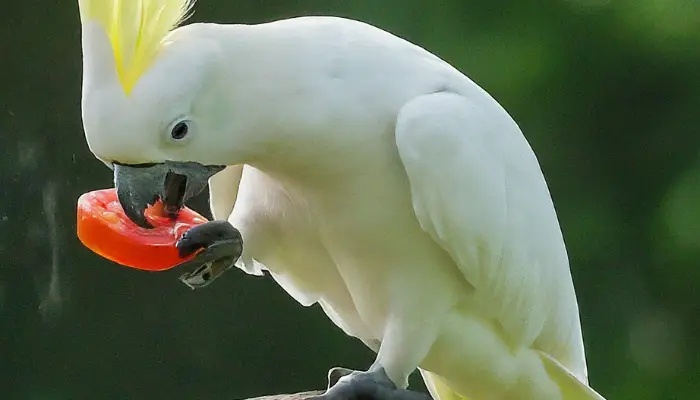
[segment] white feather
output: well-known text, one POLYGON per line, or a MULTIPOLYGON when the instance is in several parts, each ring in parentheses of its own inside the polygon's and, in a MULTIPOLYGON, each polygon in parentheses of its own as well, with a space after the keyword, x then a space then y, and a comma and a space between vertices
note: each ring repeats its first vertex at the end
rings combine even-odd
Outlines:
MULTIPOLYGON (((377 362, 398 387, 405 387, 408 375, 420 366, 429 387, 440 400, 469 397, 475 400, 536 399, 589 399, 585 360, 577 305, 564 244, 552 202, 536 158, 516 124, 493 98, 449 64, 419 47, 370 25, 340 18, 304 17, 257 25, 193 24, 173 31, 161 58, 141 79, 128 101, 106 89, 95 90, 85 112, 88 120, 96 122, 90 132, 91 148, 101 160, 140 163, 181 160, 233 166, 211 180, 211 206, 216 219, 226 218, 242 233, 244 252, 238 266, 256 276, 267 270, 294 299, 306 306, 318 302, 336 325, 377 352, 377 362), (165 127, 184 114, 192 120, 192 132, 187 140, 174 145, 165 127)), ((91 51, 96 58, 106 51, 91 51)), ((92 47, 106 46, 103 39, 92 47)))
POLYGON ((476 101, 454 93, 443 93, 425 96, 413 101, 402 110, 398 120, 396 137, 398 149, 409 179, 414 208, 421 225, 454 259, 457 267, 474 288, 474 299, 480 309, 499 321, 511 346, 537 348, 553 355, 585 381, 586 372, 576 299, 571 279, 566 251, 553 205, 543 176, 534 154, 516 124, 495 102, 476 101))

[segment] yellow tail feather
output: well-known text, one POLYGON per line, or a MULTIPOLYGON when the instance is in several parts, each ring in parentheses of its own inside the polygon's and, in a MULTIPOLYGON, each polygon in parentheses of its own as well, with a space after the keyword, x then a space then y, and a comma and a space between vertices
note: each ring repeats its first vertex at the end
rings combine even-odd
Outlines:
POLYGON ((419 370, 428 389, 434 400, 470 400, 469 398, 463 397, 455 392, 446 384, 444 382, 441 377, 433 373, 421 369, 419 370))
MULTIPOLYGON (((601 395, 587 385, 580 381, 560 363, 546 353, 538 352, 547 373, 560 389, 563 400, 606 400, 601 395)), ((441 377, 435 374, 421 369, 420 372, 427 387, 432 397, 436 400, 471 400, 458 394, 454 391, 443 381, 441 377)))
POLYGON ((560 389, 564 400, 604 400, 606 399, 590 387, 580 381, 564 366, 546 353, 538 352, 539 355, 548 374, 553 381, 556 382, 560 389))

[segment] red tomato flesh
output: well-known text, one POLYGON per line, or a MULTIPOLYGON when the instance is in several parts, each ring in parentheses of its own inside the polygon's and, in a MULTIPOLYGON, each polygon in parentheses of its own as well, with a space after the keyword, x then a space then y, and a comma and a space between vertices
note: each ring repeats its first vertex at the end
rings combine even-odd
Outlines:
POLYGON ((77 207, 77 234, 81 242, 92 251, 107 259, 122 265, 143 270, 156 271, 167 270, 184 261, 191 259, 194 255, 183 258, 179 257, 175 244, 185 231, 197 225, 207 222, 206 218, 185 206, 174 220, 164 215, 163 206, 160 201, 146 210, 145 216, 154 228, 148 229, 140 227, 129 219, 118 201, 116 189, 111 188, 85 193, 79 197, 77 207))

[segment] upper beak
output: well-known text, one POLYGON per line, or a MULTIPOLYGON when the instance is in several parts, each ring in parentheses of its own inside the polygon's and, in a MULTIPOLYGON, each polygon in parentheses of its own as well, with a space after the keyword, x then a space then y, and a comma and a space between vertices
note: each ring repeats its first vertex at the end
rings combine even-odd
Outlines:
POLYGON ((225 166, 208 166, 193 162, 175 162, 167 161, 163 163, 131 165, 114 164, 114 183, 117 191, 118 199, 127 217, 139 226, 146 228, 153 228, 144 215, 147 206, 154 204, 159 197, 163 202, 167 213, 174 217, 187 200, 198 194, 205 188, 209 178, 225 168, 225 166))

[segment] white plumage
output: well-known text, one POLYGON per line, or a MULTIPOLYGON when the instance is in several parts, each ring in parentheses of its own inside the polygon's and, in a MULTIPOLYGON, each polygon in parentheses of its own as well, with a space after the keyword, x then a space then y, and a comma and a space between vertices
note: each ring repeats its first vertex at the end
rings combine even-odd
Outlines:
MULTIPOLYGON (((238 266, 256 275, 266 268, 287 292, 305 306, 318 302, 334 323, 378 352, 377 361, 397 385, 405 387, 409 374, 419 366, 434 397, 444 400, 463 397, 478 400, 534 399, 601 399, 589 387, 577 303, 568 267, 567 254, 550 196, 535 156, 516 124, 497 102, 464 75, 431 53, 377 28, 355 21, 330 17, 304 17, 257 25, 195 24, 175 29, 160 57, 133 90, 129 103, 145 111, 129 116, 128 127, 148 127, 101 146, 101 137, 120 132, 119 123, 85 125, 91 148, 103 161, 134 153, 130 162, 189 161, 230 166, 210 180, 211 208, 216 219, 228 219, 243 235, 244 252, 238 266), (164 142, 160 129, 182 114, 193 121, 193 137, 185 144, 164 142), (172 72, 195 59, 206 67, 207 76, 173 76, 172 72), (184 90, 172 90, 183 80, 184 90)), ((123 112, 129 108, 122 102, 111 109, 123 112)))

